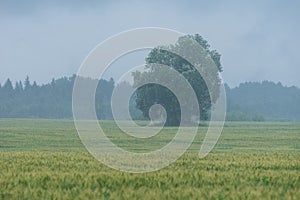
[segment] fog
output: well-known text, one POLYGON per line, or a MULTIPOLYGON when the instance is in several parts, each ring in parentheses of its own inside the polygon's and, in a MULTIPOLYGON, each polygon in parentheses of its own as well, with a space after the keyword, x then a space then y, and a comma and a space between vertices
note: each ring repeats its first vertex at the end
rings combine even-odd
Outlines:
MULTIPOLYGON (((99 43, 110 36, 129 29, 140 27, 163 27, 177 30, 189 34, 200 33, 210 44, 212 49, 216 49, 222 56, 222 63, 224 71, 222 75, 225 81, 232 87, 246 81, 260 81, 265 80, 280 81, 285 85, 295 85, 300 87, 300 80, 298 76, 300 72, 300 57, 296 55, 300 44, 300 31, 298 20, 300 18, 298 10, 300 3, 295 1, 287 3, 280 1, 256 1, 246 2, 239 1, 153 1, 149 2, 143 1, 132 1, 128 3, 120 1, 92 1, 83 3, 79 1, 53 1, 47 3, 40 1, 29 1, 18 3, 11 1, 0 1, 0 84, 10 77, 13 81, 22 80, 28 75, 39 83, 47 83, 53 78, 72 75, 76 73, 82 61, 93 48, 99 43)), ((136 65, 143 62, 145 55, 141 53, 121 60, 110 70, 106 76, 118 76, 123 66, 136 65)))

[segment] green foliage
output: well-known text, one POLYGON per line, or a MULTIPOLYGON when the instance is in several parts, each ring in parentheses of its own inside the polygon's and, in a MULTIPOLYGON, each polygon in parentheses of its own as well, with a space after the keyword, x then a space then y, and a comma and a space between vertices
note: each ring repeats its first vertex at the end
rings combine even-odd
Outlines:
POLYGON ((280 83, 275 83, 267 81, 260 82, 248 82, 240 84, 238 87, 231 89, 228 87, 226 87, 227 101, 227 119, 237 121, 261 121, 265 120, 270 121, 300 121, 300 108, 299 104, 300 100, 300 89, 295 87, 285 87, 280 83))
MULTIPOLYGON (((232 89, 226 86, 227 104, 227 120, 232 121, 300 121, 300 89, 296 87, 286 87, 279 83, 265 81, 261 83, 249 82, 240 84, 238 87, 232 89)), ((13 85, 9 78, 0 88, 0 118, 45 118, 68 119, 72 118, 72 96, 73 84, 75 76, 67 78, 53 79, 50 84, 38 85, 35 82, 31 84, 28 76, 23 84, 20 80, 13 85)), ((139 91, 139 97, 135 92, 130 101, 130 113, 134 119, 144 120, 142 112, 136 108, 137 104, 149 108, 153 103, 153 98, 141 98, 144 96, 157 97, 164 106, 169 110, 176 113, 180 112, 179 106, 172 106, 179 104, 174 95, 167 89, 157 85, 150 84, 139 91)), ((100 80, 96 93, 95 105, 97 115, 99 119, 112 119, 110 104, 111 102, 111 95, 114 88, 114 81, 112 80, 100 80)), ((155 73, 150 72, 142 74, 135 73, 136 79, 143 79, 158 75, 155 73)), ((170 123, 174 124, 178 123, 179 118, 170 118, 170 123)), ((144 114, 148 116, 148 110, 144 108, 144 114)), ((87 82, 96 81, 91 79, 86 79, 87 82)), ((201 98, 205 98, 205 93, 203 93, 201 98)), ((132 87, 128 83, 126 87, 132 87)))
MULTIPOLYGON (((177 88, 182 86, 176 83, 176 78, 168 76, 168 71, 166 71, 164 67, 160 67, 150 64, 159 64, 168 66, 182 74, 192 87, 196 94, 198 101, 202 120, 208 120, 209 112, 212 102, 215 102, 219 95, 218 88, 221 82, 218 72, 222 71, 220 60, 220 55, 217 51, 209 49, 209 45, 207 41, 203 39, 200 35, 196 34, 197 35, 189 35, 179 38, 176 44, 165 47, 158 47, 153 49, 149 54, 146 60, 148 71, 142 73, 138 72, 133 73, 134 77, 134 86, 137 87, 146 80, 151 80, 151 78, 158 80, 165 80, 167 79, 173 81, 177 88), (209 80, 216 91, 212 94, 212 100, 211 98, 205 81, 201 74, 196 69, 193 65, 183 58, 172 52, 184 52, 193 57, 195 53, 192 48, 194 44, 191 44, 191 39, 192 39, 202 46, 206 54, 209 54, 218 68, 217 72, 213 69, 208 69, 204 67, 203 68, 209 80)), ((136 107, 140 109, 145 117, 149 118, 149 109, 154 104, 161 104, 166 109, 167 115, 166 125, 174 126, 179 125, 180 121, 187 119, 181 119, 181 114, 178 100, 176 98, 175 94, 165 87, 155 84, 147 84, 137 89, 136 107)), ((190 112, 193 113, 196 109, 190 108, 190 112)), ((195 63, 200 66, 204 63, 195 63)), ((186 89, 178 90, 184 92, 186 89)))
MULTIPOLYGON (((69 78, 65 77, 55 80, 54 78, 51 83, 39 86, 35 81, 31 84, 28 76, 27 76, 23 86, 22 82, 17 82, 14 89, 9 78, 4 86, 0 88, 0 118, 51 118, 68 119, 72 118, 72 97, 73 85, 76 77, 75 75, 69 78)), ((114 82, 112 79, 108 81, 104 80, 100 80, 96 93, 96 98, 95 102, 97 115, 99 119, 112 119, 110 104, 111 95, 114 88, 114 82)), ((81 78, 87 82, 92 82, 99 81, 86 78, 81 78)))
MULTIPOLYGON (((199 159, 198 154, 204 132, 207 128, 201 127, 199 134, 188 152, 177 161, 166 168, 156 172, 141 174, 133 174, 116 171, 105 166, 96 160, 85 150, 78 137, 72 121, 52 120, 6 120, 0 120, 0 178, 0 199, 297 199, 300 195, 300 163, 299 159, 300 151, 299 135, 300 123, 283 123, 235 122, 227 123, 219 141, 213 152, 203 159, 199 159)), ((117 145, 129 148, 133 139, 120 132, 113 122, 102 121, 105 130, 114 141, 122 141, 117 145)), ((161 136, 152 141, 153 147, 157 148, 177 130, 173 127, 167 127, 163 132, 161 136)), ((144 147, 136 145, 136 149, 144 147)))

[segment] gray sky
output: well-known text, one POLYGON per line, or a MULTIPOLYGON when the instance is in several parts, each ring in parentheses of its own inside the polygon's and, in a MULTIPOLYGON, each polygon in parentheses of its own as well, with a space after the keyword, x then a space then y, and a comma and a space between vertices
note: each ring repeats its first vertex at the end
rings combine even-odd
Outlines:
MULTIPOLYGON (((30 0, 26 1, 0 0, 0 84, 10 77, 13 81, 24 80, 26 75, 40 83, 47 83, 54 77, 69 76, 76 73, 82 61, 93 47, 108 37, 128 29, 152 26, 170 28, 189 34, 199 33, 209 42, 212 47, 222 54, 223 78, 231 87, 245 81, 259 81, 263 80, 280 81, 285 85, 295 85, 300 87, 300 80, 298 76, 300 72, 300 59, 298 55, 300 43, 300 28, 299 24, 300 14, 300 1, 290 1, 286 2, 273 0, 265 1, 261 0, 253 1, 123 1, 60 1, 56 0, 47 2, 30 0)), ((135 55, 120 59, 114 70, 118 72, 117 66, 141 64, 145 53, 138 53, 135 55)))

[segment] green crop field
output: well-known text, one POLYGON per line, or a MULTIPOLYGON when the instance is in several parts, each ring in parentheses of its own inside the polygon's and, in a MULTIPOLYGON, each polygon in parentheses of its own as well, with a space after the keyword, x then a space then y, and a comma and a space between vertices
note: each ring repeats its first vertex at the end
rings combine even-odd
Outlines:
MULTIPOLYGON (((198 153, 206 126, 200 127, 199 133, 188 151, 174 163, 163 169, 155 172, 139 174, 134 174, 117 171, 109 168, 97 161, 87 152, 79 139, 72 121, 54 120, 38 120, 2 119, 0 125, 0 199, 300 199, 300 123, 258 123, 234 122, 226 123, 223 133, 218 143, 212 152, 203 159, 198 159, 198 153)), ((133 151, 139 152, 148 151, 159 148, 168 143, 176 131, 176 128, 165 128, 162 133, 146 141, 132 138, 121 133, 114 123, 109 122, 101 122, 105 131, 109 133, 111 140, 121 147, 133 151)))

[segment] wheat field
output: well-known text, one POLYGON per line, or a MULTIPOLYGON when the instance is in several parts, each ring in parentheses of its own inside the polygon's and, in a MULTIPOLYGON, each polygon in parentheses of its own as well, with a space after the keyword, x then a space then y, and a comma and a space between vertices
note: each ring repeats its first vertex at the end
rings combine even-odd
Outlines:
MULTIPOLYGON (((207 127, 201 127, 198 135, 188 151, 174 163, 163 169, 155 172, 140 174, 125 173, 107 167, 96 160, 88 153, 80 141, 72 121, 64 120, 1 119, 0 126, 0 199, 300 199, 300 123, 274 123, 234 122, 226 123, 223 133, 213 152, 203 159, 199 159, 198 153, 203 135, 207 127)), ((165 145, 174 134, 176 128, 171 127, 165 128, 163 132, 149 141, 148 149, 143 149, 145 141, 138 141, 122 134, 112 121, 102 122, 104 129, 109 133, 110 139, 123 148, 127 148, 133 151, 148 151, 165 145)))

